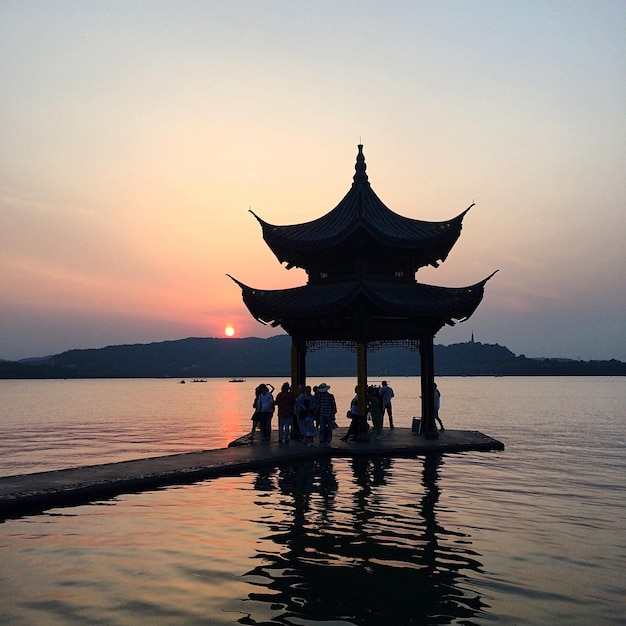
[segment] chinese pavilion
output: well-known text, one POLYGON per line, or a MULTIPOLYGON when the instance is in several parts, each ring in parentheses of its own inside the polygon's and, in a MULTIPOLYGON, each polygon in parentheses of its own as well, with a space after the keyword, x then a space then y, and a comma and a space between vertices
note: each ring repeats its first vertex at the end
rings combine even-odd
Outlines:
POLYGON ((452 219, 440 222, 430 222, 407 218, 393 212, 380 200, 369 183, 362 145, 359 144, 352 187, 336 207, 318 219, 302 224, 278 226, 268 223, 253 213, 261 226, 264 240, 281 263, 304 269, 308 276, 307 284, 299 287, 275 290, 264 290, 250 287, 231 277, 242 289, 243 300, 252 315, 262 323, 283 328, 292 338, 291 363, 292 389, 306 380, 306 351, 333 345, 342 345, 356 351, 359 412, 364 416, 367 381, 367 352, 387 344, 402 345, 419 350, 421 369, 421 396, 423 429, 427 437, 437 437, 434 414, 434 335, 445 325, 453 325, 470 317, 481 302, 485 285, 493 274, 473 286, 457 288, 439 287, 416 282, 417 270, 428 265, 436 267, 447 257, 460 235, 463 218, 474 204, 452 219))

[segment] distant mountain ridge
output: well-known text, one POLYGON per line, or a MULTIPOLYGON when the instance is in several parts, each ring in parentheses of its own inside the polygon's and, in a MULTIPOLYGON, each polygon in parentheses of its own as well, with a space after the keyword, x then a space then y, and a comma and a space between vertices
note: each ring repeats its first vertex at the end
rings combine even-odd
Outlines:
MULTIPOLYGON (((71 350, 52 356, 15 362, 0 361, 0 378, 110 378, 271 377, 289 377, 291 338, 287 335, 278 335, 270 338, 193 338, 144 344, 120 345, 94 349, 71 350)), ((506 347, 472 341, 447 346, 435 345, 435 368, 437 376, 622 376, 626 375, 626 363, 617 360, 603 361, 584 361, 561 359, 540 359, 517 356, 506 347)), ((418 352, 398 347, 386 347, 368 354, 368 372, 371 378, 390 376, 413 376, 420 374, 420 358, 418 352)), ((356 376, 356 354, 345 348, 325 348, 307 353, 307 375, 312 377, 331 376, 356 376)))

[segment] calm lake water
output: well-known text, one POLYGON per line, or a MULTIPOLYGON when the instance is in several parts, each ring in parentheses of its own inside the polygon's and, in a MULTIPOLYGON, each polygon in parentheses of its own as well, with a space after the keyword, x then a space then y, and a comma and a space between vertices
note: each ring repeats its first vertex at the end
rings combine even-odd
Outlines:
MULTIPOLYGON (((505 452, 450 454, 424 459, 336 459, 302 464, 134 494, 6 521, 0 525, 0 624, 278 624, 293 625, 386 624, 625 624, 626 612, 626 378, 438 378, 445 428, 479 430, 505 443, 505 452)), ((237 384, 219 380, 181 385, 171 380, 0 381, 0 476, 220 447, 249 430, 253 390, 259 379, 237 384)), ((395 425, 410 427, 412 416, 419 415, 419 381, 415 378, 393 378, 395 425)), ((328 378, 343 415, 353 394, 354 379, 328 378)))

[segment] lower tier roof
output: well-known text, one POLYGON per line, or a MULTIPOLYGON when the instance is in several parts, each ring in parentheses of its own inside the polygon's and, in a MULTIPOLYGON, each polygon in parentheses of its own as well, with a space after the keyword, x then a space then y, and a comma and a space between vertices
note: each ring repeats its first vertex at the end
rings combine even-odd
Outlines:
POLYGON ((282 327, 290 334, 305 334, 309 338, 355 338, 346 336, 357 331, 357 327, 372 339, 408 338, 421 332, 435 332, 445 325, 452 325, 470 318, 483 298, 485 284, 492 275, 472 286, 456 288, 434 286, 419 283, 387 282, 365 279, 336 283, 319 283, 278 290, 263 290, 248 286, 230 276, 241 288, 244 302, 252 315, 261 323, 282 327))

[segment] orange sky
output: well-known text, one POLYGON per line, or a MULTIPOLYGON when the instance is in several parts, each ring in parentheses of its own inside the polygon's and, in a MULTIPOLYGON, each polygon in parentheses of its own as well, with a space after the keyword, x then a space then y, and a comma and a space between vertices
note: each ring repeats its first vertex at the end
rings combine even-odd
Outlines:
POLYGON ((343 3, 165 2, 152 5, 94 2, 87 5, 62 2, 3 3, 0 24, 0 77, 5 88, 0 107, 0 359, 39 356, 69 349, 200 336, 222 336, 230 323, 238 336, 269 336, 279 332, 252 321, 227 273, 257 288, 276 288, 304 284, 304 273, 282 268, 262 241, 260 228, 248 208, 276 225, 308 221, 331 210, 351 186, 357 143, 363 142, 371 186, 391 209, 408 217, 436 220, 451 218, 475 201, 456 247, 441 268, 418 273, 419 281, 450 286, 471 285, 498 269, 474 318, 437 336, 439 344, 468 340, 473 330, 478 341, 505 344, 519 355, 626 359, 624 249, 626 44, 623 37, 626 9, 622 2, 520 3, 343 3))

